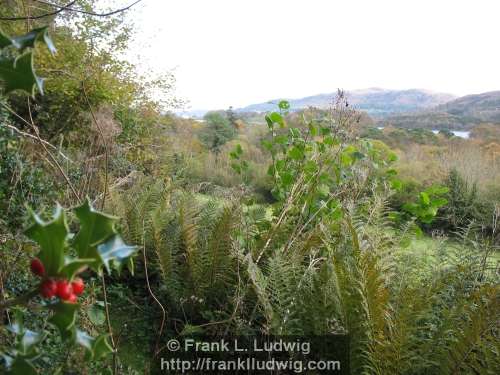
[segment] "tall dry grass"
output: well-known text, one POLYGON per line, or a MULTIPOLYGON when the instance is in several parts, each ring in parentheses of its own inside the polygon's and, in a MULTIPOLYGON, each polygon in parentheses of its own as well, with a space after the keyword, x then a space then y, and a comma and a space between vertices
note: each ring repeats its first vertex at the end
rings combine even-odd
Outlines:
POLYGON ((493 151, 496 149, 490 145, 492 144, 484 145, 477 141, 473 140, 451 140, 439 146, 434 146, 414 144, 409 145, 403 150, 398 150, 399 157, 398 166, 402 178, 411 179, 420 181, 425 185, 432 183, 436 183, 443 182, 452 169, 456 169, 465 180, 470 184, 476 183, 479 190, 483 192, 488 191, 495 186, 500 186, 500 159, 493 151))

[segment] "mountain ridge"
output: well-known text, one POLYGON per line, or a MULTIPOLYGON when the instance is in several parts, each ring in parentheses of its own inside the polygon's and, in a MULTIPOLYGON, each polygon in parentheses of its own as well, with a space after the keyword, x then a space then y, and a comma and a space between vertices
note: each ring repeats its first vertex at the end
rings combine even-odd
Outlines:
MULTIPOLYGON (((423 89, 416 89, 396 90, 373 87, 370 88, 354 90, 346 90, 345 92, 349 102, 358 109, 366 112, 373 117, 383 117, 395 113, 411 112, 440 105, 457 98, 456 96, 446 93, 435 92, 423 89)), ((297 110, 303 109, 308 107, 325 108, 329 107, 337 94, 337 92, 325 93, 298 98, 284 99, 289 101, 292 109, 297 110)), ((257 103, 235 109, 239 112, 268 112, 276 109, 276 105, 281 99, 275 99, 265 102, 257 103)))
MULTIPOLYGON (((500 90, 468 95, 457 97, 451 94, 444 93, 423 89, 394 90, 375 87, 363 89, 345 91, 349 103, 356 109, 366 113, 374 122, 378 126, 392 126, 406 128, 444 129, 453 130, 469 130, 480 123, 489 123, 500 124, 500 90)), ((331 106, 338 92, 333 93, 323 93, 299 98, 283 99, 289 101, 292 111, 298 111, 310 107, 325 109, 331 106)), ((260 117, 264 113, 276 110, 280 98, 264 102, 251 104, 244 107, 233 109, 236 113, 245 114, 254 114, 260 117)), ((200 118, 204 115, 205 111, 190 111, 184 113, 191 117, 200 118)))
POLYGON ((478 94, 472 94, 460 97, 424 111, 419 111, 412 113, 393 114, 377 121, 379 126, 384 126, 389 125, 406 128, 427 128, 457 130, 467 130, 481 123, 489 123, 500 124, 500 91, 490 91, 478 94))

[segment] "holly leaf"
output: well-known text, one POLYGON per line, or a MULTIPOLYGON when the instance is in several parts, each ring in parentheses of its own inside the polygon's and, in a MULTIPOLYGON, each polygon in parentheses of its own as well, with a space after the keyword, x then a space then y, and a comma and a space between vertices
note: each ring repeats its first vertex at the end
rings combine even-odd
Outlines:
POLYGON ((45 44, 52 55, 56 54, 56 49, 54 44, 48 33, 48 26, 38 28, 34 29, 27 33, 18 37, 12 39, 14 46, 22 51, 27 48, 34 48, 37 41, 42 42, 45 44))
POLYGON ((83 346, 86 350, 86 360, 97 360, 106 355, 114 351, 113 350, 108 341, 108 335, 106 334, 101 335, 95 338, 92 337, 83 331, 77 330, 76 333, 76 341, 79 345, 83 346))
POLYGON ((33 56, 32 52, 27 52, 16 58, 10 58, 0 57, 0 79, 3 85, 5 94, 15 90, 22 90, 33 96, 35 87, 43 94, 43 79, 37 76, 34 71, 33 64, 33 56))
POLYGON ((128 265, 130 257, 134 255, 138 250, 136 246, 132 246, 125 244, 120 235, 115 235, 107 241, 97 247, 97 253, 109 274, 111 271, 111 265, 115 268, 120 272, 124 265, 128 265))
POLYGON ((50 323, 57 327, 60 333, 63 340, 74 337, 74 327, 76 319, 76 313, 79 308, 79 304, 73 303, 64 302, 61 302, 48 306, 55 312, 49 320, 50 323))
POLYGON ((73 244, 78 253, 79 257, 84 258, 92 258, 96 255, 95 247, 116 233, 115 224, 118 219, 116 217, 99 212, 92 207, 88 199, 81 205, 73 210, 80 221, 80 229, 76 236, 75 236, 73 244))
POLYGON ((25 329, 22 318, 18 315, 15 322, 8 326, 7 327, 8 330, 16 335, 15 341, 16 343, 16 352, 26 357, 35 357, 37 354, 36 348, 35 346, 42 341, 46 337, 46 333, 40 333, 26 329, 25 329))
POLYGON ((77 274, 84 271, 88 266, 89 264, 94 262, 94 259, 78 258, 65 257, 65 262, 63 267, 60 271, 60 274, 71 280, 77 274))
POLYGON ((38 373, 33 365, 30 360, 21 356, 11 357, 7 355, 3 355, 6 364, 7 370, 7 374, 20 375, 37 375, 38 373))
POLYGON ((46 335, 33 331, 29 330, 25 330, 19 338, 17 347, 19 351, 26 355, 30 355, 34 346, 43 341, 46 335))
POLYGON ((65 245, 68 234, 68 228, 65 215, 62 207, 58 204, 54 213, 52 221, 44 222, 39 216, 33 213, 35 223, 25 231, 26 235, 37 243, 41 247, 38 256, 44 265, 47 276, 57 276, 65 261, 64 256, 65 245))
POLYGON ((13 45, 13 43, 12 39, 8 36, 0 29, 0 48, 2 49, 9 46, 13 45))

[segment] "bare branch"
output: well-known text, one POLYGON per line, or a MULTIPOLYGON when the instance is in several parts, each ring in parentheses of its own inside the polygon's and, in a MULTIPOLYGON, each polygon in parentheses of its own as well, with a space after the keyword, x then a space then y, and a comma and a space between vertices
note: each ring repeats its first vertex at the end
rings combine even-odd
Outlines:
POLYGON ((78 13, 99 17, 106 17, 110 16, 126 11, 143 0, 137 0, 131 4, 125 7, 112 11, 104 13, 99 13, 88 11, 81 9, 71 8, 75 4, 77 0, 72 1, 65 5, 61 5, 46 1, 40 0, 34 0, 37 2, 46 5, 52 6, 58 8, 57 10, 47 13, 40 15, 34 16, 6 17, 0 17, 0 21, 12 21, 31 20, 40 19, 56 15, 64 11, 68 11, 78 13))
MULTIPOLYGON (((4 126, 14 131, 20 135, 31 139, 37 140, 39 139, 35 136, 29 133, 22 131, 16 127, 9 124, 3 123, 2 126, 4 126)), ((60 156, 61 156, 65 159, 70 162, 74 162, 73 161, 60 151, 58 148, 47 141, 41 138, 41 142, 45 144, 54 150, 58 152, 60 156)))
POLYGON ((15 17, 0 17, 1 22, 2 21, 20 21, 40 19, 56 15, 67 9, 76 3, 77 0, 74 0, 63 6, 59 6, 60 8, 52 12, 51 12, 36 16, 30 16, 32 15, 27 16, 15 17))
MULTIPOLYGON (((66 5, 64 10, 75 12, 98 17, 105 17, 113 15, 119 13, 123 12, 131 8, 135 5, 142 1, 143 0, 136 0, 136 1, 126 7, 105 13, 99 13, 87 11, 81 9, 69 8, 66 5)), ((42 0, 35 0, 36 2, 61 8, 62 6, 55 4, 54 3, 42 0)))

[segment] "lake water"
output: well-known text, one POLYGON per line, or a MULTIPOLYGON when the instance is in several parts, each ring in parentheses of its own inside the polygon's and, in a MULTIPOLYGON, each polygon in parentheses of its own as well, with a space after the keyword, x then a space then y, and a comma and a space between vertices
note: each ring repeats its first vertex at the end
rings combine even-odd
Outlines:
MULTIPOLYGON (((470 136, 470 131, 453 131, 452 129, 451 133, 452 133, 456 136, 464 139, 468 139, 470 136)), ((439 130, 433 130, 431 131, 435 134, 438 134, 439 132, 439 130)))

